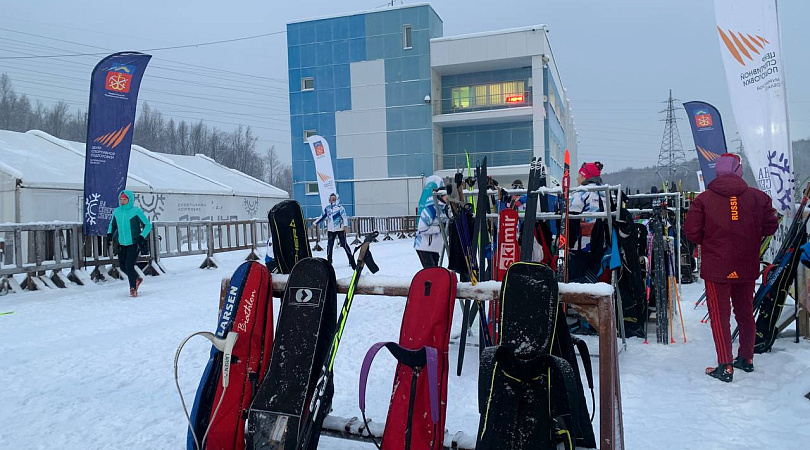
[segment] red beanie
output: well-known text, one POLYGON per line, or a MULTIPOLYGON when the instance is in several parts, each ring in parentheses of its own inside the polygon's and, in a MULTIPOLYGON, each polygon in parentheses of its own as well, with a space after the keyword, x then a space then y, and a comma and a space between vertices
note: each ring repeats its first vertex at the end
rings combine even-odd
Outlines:
POLYGON ((600 176, 601 172, 602 164, 598 162, 593 163, 584 163, 579 170, 578 173, 587 179, 600 176))

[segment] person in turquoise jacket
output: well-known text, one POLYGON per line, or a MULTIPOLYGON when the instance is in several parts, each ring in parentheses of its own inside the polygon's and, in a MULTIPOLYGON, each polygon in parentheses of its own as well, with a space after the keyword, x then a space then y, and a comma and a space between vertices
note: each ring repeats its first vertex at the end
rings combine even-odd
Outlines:
POLYGON ((133 204, 134 198, 133 191, 123 190, 119 196, 119 206, 113 212, 109 227, 107 236, 110 240, 116 239, 119 245, 119 262, 121 270, 128 276, 131 297, 137 297, 137 291, 143 280, 135 270, 135 264, 140 252, 140 248, 145 245, 147 237, 153 226, 142 210, 133 204))

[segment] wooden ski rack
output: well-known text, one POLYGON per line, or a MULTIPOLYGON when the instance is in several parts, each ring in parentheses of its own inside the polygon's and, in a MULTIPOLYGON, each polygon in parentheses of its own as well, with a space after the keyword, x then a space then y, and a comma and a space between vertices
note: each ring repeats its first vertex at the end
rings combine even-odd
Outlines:
MULTIPOLYGON (((624 449, 624 442, 621 395, 618 361, 618 350, 613 288, 606 283, 588 284, 570 284, 560 283, 560 300, 566 304, 573 305, 585 316, 598 318, 591 324, 600 331, 599 348, 599 395, 600 401, 599 422, 599 448, 605 450, 615 450, 624 449)), ((407 298, 410 281, 405 279, 379 276, 367 276, 360 279, 354 293, 360 295, 374 295, 407 298)), ((355 418, 346 419, 330 415, 324 423, 323 434, 340 438, 366 441, 371 440, 362 428, 362 421, 355 418)), ((499 298, 501 283, 495 281, 481 282, 474 286, 469 283, 458 283, 457 299, 490 301, 499 298)), ((474 449, 475 437, 462 432, 445 434, 444 446, 448 449, 474 449)), ((273 296, 281 299, 287 284, 287 275, 272 274, 273 296)), ((338 293, 347 293, 351 278, 337 279, 338 293)), ((377 434, 372 426, 372 433, 377 434)))

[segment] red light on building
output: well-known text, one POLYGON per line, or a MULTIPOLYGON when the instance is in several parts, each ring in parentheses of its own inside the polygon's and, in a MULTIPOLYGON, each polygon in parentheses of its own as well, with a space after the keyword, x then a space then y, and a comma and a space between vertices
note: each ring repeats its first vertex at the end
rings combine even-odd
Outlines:
POLYGON ((509 103, 523 103, 524 101, 524 96, 522 95, 513 95, 511 96, 507 96, 506 98, 506 102, 509 103))

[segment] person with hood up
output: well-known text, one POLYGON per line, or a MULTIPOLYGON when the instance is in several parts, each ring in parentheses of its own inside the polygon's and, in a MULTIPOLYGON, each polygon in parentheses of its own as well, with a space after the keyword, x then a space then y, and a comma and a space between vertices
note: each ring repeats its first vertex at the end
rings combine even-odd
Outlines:
POLYGON ((428 178, 423 192, 424 206, 420 208, 417 226, 417 233, 414 242, 414 248, 417 253, 423 268, 435 267, 439 265, 440 255, 444 245, 440 229, 438 213, 443 205, 441 201, 439 206, 436 205, 432 193, 444 187, 444 181, 435 174, 428 178), (431 195, 425 195, 429 190, 431 195))
POLYGON ((339 202, 339 198, 336 193, 331 193, 329 197, 329 204, 324 209, 322 216, 315 221, 311 226, 311 229, 323 222, 326 222, 328 238, 327 249, 327 260, 331 265, 335 238, 337 237, 340 245, 345 251, 352 269, 356 269, 356 264, 351 250, 346 240, 346 234, 349 225, 348 218, 345 208, 339 202))
MULTIPOLYGON (((572 192, 569 213, 573 216, 588 212, 599 212, 605 210, 605 194, 601 191, 597 192, 591 191, 572 192)), ((577 181, 579 186, 602 185, 601 170, 604 168, 601 162, 597 161, 591 163, 587 162, 582 164, 577 176, 577 181)), ((580 233, 581 237, 579 243, 581 248, 587 250, 590 242, 591 231, 597 219, 593 218, 585 218, 580 221, 580 233)))
POLYGON ((135 264, 142 248, 146 247, 146 239, 153 226, 142 210, 134 205, 134 193, 129 190, 123 190, 119 196, 119 207, 114 209, 108 230, 107 236, 109 240, 116 239, 119 245, 118 255, 120 268, 128 277, 131 297, 137 297, 139 285, 144 281, 135 270, 135 264))
POLYGON ((749 372, 754 371, 753 360, 756 328, 753 313, 753 301, 755 282, 759 275, 759 252, 762 238, 774 234, 778 226, 777 217, 769 196, 756 188, 749 187, 743 179, 741 161, 738 155, 726 153, 717 158, 715 170, 717 176, 691 204, 684 225, 687 238, 692 242, 701 246, 701 276, 704 280, 711 325, 717 356, 718 366, 706 368, 705 374, 725 382, 732 382, 734 367, 749 372), (732 360, 732 345, 729 322, 732 304, 739 329, 739 343, 738 356, 732 360))

